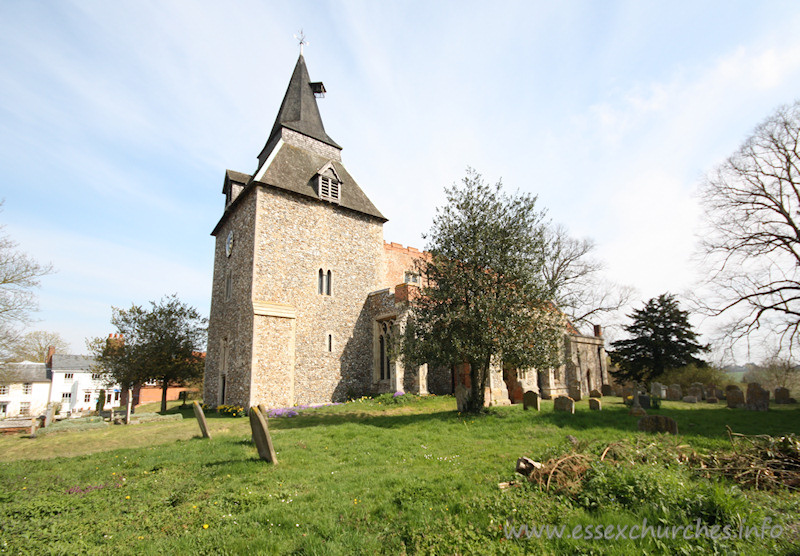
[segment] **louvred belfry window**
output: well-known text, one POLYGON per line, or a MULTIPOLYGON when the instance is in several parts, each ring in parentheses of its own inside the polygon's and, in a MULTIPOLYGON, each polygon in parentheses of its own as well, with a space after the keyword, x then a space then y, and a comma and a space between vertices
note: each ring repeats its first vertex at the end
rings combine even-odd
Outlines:
POLYGON ((318 194, 321 199, 327 200, 332 202, 339 203, 341 198, 341 181, 332 163, 330 162, 318 171, 318 194))

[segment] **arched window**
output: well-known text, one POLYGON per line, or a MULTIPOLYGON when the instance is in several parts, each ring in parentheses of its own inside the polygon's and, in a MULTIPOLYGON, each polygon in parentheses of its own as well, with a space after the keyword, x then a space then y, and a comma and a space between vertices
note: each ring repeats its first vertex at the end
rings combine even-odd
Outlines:
POLYGON ((318 274, 318 292, 321 296, 323 294, 325 290, 324 286, 325 276, 323 271, 320 267, 318 274))
POLYGON ((332 285, 332 272, 328 269, 326 278, 327 278, 326 283, 325 294, 329 296, 331 295, 332 285))
POLYGON ((382 333, 379 338, 379 352, 380 364, 379 362, 380 370, 380 380, 385 380, 385 375, 386 369, 385 362, 386 358, 385 357, 385 339, 382 333))
POLYGON ((328 334, 327 337, 327 348, 328 352, 332 352, 333 351, 332 347, 333 348, 332 342, 333 342, 332 338, 332 334, 328 334))

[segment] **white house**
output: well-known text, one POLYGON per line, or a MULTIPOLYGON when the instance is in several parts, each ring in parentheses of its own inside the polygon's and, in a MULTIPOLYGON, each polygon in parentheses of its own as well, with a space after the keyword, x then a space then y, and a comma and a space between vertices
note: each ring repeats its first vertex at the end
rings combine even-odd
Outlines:
POLYGON ((106 398, 104 404, 104 409, 119 407, 121 391, 118 385, 109 385, 94 368, 94 358, 90 356, 57 354, 53 353, 48 356, 48 364, 51 380, 49 395, 49 402, 62 404, 60 413, 74 413, 95 410, 101 390, 106 390, 106 398))
POLYGON ((35 416, 44 412, 47 406, 50 390, 50 374, 45 364, 25 361, 20 363, 9 363, 0 365, 0 418, 20 416, 35 416))

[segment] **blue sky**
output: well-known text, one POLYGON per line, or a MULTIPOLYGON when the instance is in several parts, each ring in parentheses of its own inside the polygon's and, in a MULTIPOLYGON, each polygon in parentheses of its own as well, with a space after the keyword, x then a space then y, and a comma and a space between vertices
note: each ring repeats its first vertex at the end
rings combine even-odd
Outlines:
POLYGON ((25 251, 59 271, 43 280, 34 328, 61 332, 76 352, 84 351, 84 338, 109 334, 111 305, 125 307, 175 293, 207 314, 210 304, 213 240, 209 234, 223 211, 222 181, 226 168, 251 173, 275 117, 299 51, 293 36, 302 27, 309 41, 305 54, 311 77, 325 82, 328 93, 319 105, 328 134, 343 147, 343 163, 386 217, 385 239, 419 247, 446 186, 461 178, 467 165, 507 187, 535 193, 554 221, 565 224, 575 236, 594 238, 609 278, 638 288, 637 303, 666 291, 682 293, 698 279, 692 257, 701 220, 695 192, 703 175, 735 150, 753 128, 778 106, 795 100, 800 89, 800 4, 793 2, 487 2, 0 2, 0 165, 3 175, 1 223, 25 251))

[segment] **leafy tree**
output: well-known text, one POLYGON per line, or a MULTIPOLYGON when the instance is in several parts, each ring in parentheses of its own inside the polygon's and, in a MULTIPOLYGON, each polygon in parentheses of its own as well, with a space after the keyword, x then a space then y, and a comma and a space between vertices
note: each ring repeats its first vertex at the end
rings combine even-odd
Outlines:
POLYGON ((735 341, 749 337, 750 333, 759 330, 776 334, 782 344, 791 350, 800 340, 800 100, 789 106, 783 106, 756 128, 753 133, 738 150, 706 177, 701 197, 709 229, 704 234, 702 245, 708 269, 708 292, 696 303, 712 316, 726 314, 731 319, 725 328, 725 336, 735 341))
POLYGON ((112 323, 121 335, 121 339, 96 339, 89 344, 96 357, 98 366, 115 381, 129 389, 136 384, 152 381, 160 381, 162 389, 161 412, 166 411, 167 387, 181 385, 202 375, 204 367, 204 355, 206 336, 206 319, 201 317, 196 309, 181 302, 176 295, 165 297, 159 302, 150 302, 150 309, 135 305, 128 309, 112 308, 112 323))
POLYGON ((32 290, 38 286, 41 277, 53 272, 52 266, 40 264, 23 252, 17 250, 18 244, 4 233, 4 226, 0 226, 0 358, 5 359, 11 358, 15 343, 21 338, 17 327, 28 322, 32 311, 37 309, 36 299, 32 290))
POLYGON ((663 294, 648 301, 643 309, 635 310, 629 317, 634 321, 623 328, 632 338, 613 342, 612 360, 620 370, 611 372, 619 379, 624 380, 645 381, 655 379, 664 374, 667 370, 685 366, 690 364, 705 365, 703 361, 694 356, 699 353, 708 351, 708 347, 697 343, 697 336, 688 320, 689 312, 681 310, 673 295, 663 294))
POLYGON ((563 319, 549 302, 551 293, 541 278, 544 252, 543 214, 535 208, 536 198, 526 194, 509 195, 503 194, 501 183, 488 186, 474 170, 469 169, 462 183, 446 189, 447 204, 437 209, 432 228, 427 235, 430 258, 419 260, 419 269, 424 279, 421 295, 412 301, 412 309, 406 326, 402 351, 408 361, 418 364, 426 362, 434 368, 465 362, 470 364, 471 389, 467 405, 469 411, 476 412, 483 410, 485 386, 493 357, 521 367, 549 368, 558 364, 563 331, 563 319))
POLYGON ((58 332, 38 331, 32 331, 22 336, 14 345, 12 351, 14 360, 19 361, 26 360, 36 362, 45 362, 49 347, 54 347, 57 353, 63 353, 69 350, 69 345, 58 332))

